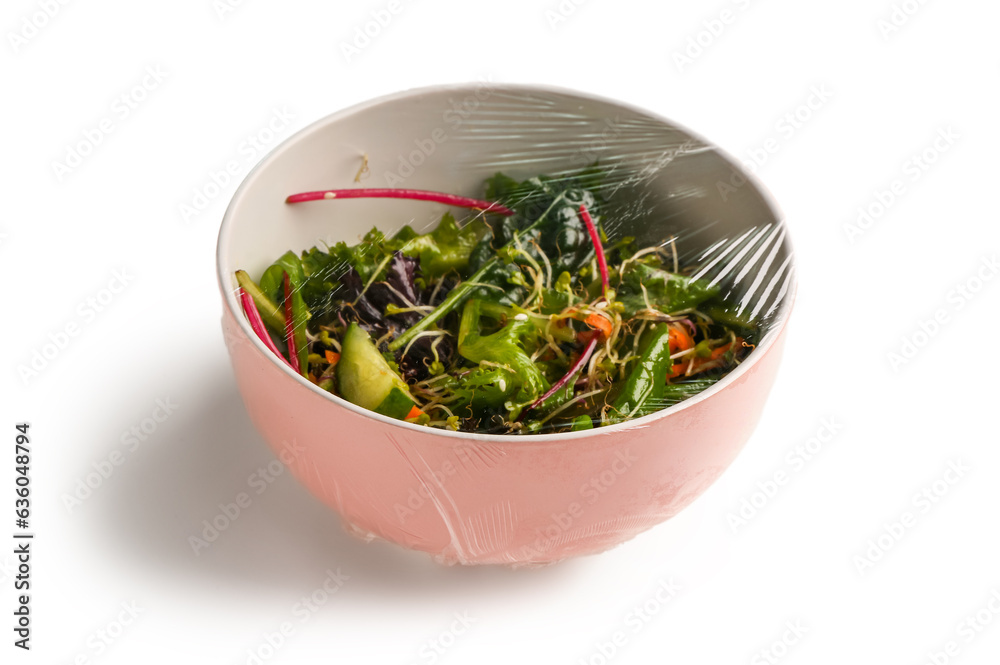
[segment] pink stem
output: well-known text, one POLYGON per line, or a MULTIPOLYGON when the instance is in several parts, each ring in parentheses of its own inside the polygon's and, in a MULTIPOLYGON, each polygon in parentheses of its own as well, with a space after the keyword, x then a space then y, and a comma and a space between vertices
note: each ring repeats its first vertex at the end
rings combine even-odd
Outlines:
POLYGON ((421 190, 386 188, 361 188, 359 189, 345 189, 314 191, 291 195, 286 198, 286 203, 295 203, 320 200, 358 198, 396 198, 438 202, 454 206, 476 209, 508 216, 513 215, 514 211, 498 203, 473 199, 450 194, 421 190))
POLYGON ((594 335, 578 359, 563 377, 558 381, 547 391, 533 403, 526 408, 522 412, 518 420, 522 418, 530 411, 534 409, 543 403, 550 397, 568 384, 575 374, 579 372, 588 362, 598 343, 599 335, 594 335))
POLYGON ((242 306, 251 327, 268 349, 288 364, 291 365, 280 352, 271 338, 265 327, 259 312, 251 296, 241 287, 239 287, 239 293, 242 306))
POLYGON ((301 367, 299 361, 294 334, 294 324, 292 312, 292 293, 289 274, 285 271, 283 274, 284 298, 285 320, 285 327, 286 339, 291 367, 298 373, 301 373, 301 367))
POLYGON ((601 241, 595 225, 585 205, 580 205, 580 214, 586 226, 595 247, 596 256, 601 276, 602 284, 602 293, 606 298, 609 285, 608 269, 601 241))

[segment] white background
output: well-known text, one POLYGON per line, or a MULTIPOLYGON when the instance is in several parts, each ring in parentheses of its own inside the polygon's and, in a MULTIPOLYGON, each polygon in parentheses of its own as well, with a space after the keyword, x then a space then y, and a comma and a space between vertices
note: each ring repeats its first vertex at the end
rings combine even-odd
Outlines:
POLYGON ((32 652, 13 648, 12 546, 2 548, 4 663, 246 663, 251 649, 277 662, 459 663, 847 663, 996 663, 1000 655, 1000 562, 997 406, 998 341, 997 212, 998 94, 997 4, 967 0, 908 3, 889 32, 892 1, 809 3, 780 0, 699 3, 618 1, 477 3, 448 0, 403 1, 386 25, 354 54, 343 49, 388 2, 248 1, 220 10, 221 3, 52 2, 48 19, 34 0, 9 0, 2 12, 2 196, 0 259, 6 304, 2 328, 5 448, 0 533, 13 532, 13 424, 30 421, 33 446, 32 652), (781 371, 760 425, 740 457, 713 487, 681 515, 610 552, 535 570, 444 568, 392 545, 356 541, 286 474, 275 479, 210 547, 196 556, 187 542, 274 457, 245 418, 222 342, 213 252, 220 218, 237 182, 264 153, 247 147, 279 111, 295 116, 262 150, 328 113, 377 95, 422 85, 475 80, 548 83, 615 97, 673 118, 745 160, 768 155, 756 172, 784 209, 797 253, 800 288, 781 371), (349 580, 306 620, 294 607, 338 568, 349 580), (67 174, 55 165, 108 118, 112 130, 67 174), (159 400, 177 405, 144 441, 125 444, 122 434, 152 416, 159 400), (67 506, 79 483, 112 457, 120 462, 82 502, 67 506), (211 175, 235 159, 238 177, 215 191, 211 175), (829 440, 804 464, 794 451, 819 434, 829 440), (848 234, 862 207, 880 210, 861 233, 848 234), (180 209, 208 190, 208 206, 186 221, 180 209), (770 497, 754 494, 780 471, 788 478, 770 497), (52 340, 64 340, 52 359, 26 370, 52 340), (274 652, 266 641, 285 621, 293 630, 274 652), (454 613, 469 615, 473 625, 451 640, 454 613), (680 587, 664 604, 655 599, 661 579, 680 587), (105 293, 117 270, 129 278, 120 294, 105 293), (122 94, 142 97, 124 118, 122 94), (786 113, 805 119, 789 132, 786 113), (431 639, 451 646, 435 655, 431 639), (99 313, 87 299, 105 298, 99 313))

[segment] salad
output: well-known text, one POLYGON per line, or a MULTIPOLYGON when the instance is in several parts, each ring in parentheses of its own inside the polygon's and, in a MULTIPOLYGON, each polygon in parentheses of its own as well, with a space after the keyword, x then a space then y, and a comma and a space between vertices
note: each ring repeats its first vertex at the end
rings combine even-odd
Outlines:
POLYGON ((466 213, 462 223, 449 211, 431 232, 419 233, 407 225, 390 236, 374 228, 358 242, 283 254, 255 280, 246 271, 237 271, 238 295, 251 327, 269 349, 310 382, 361 407, 411 423, 461 431, 520 434, 577 431, 639 418, 679 402, 709 387, 738 365, 757 341, 759 326, 739 315, 715 283, 690 277, 697 266, 679 264, 676 239, 639 247, 633 237, 609 238, 605 231, 606 192, 601 171, 595 167, 557 176, 540 175, 521 182, 499 173, 485 182, 485 201, 421 190, 391 189, 332 190, 290 195, 288 204, 362 197, 391 197, 444 203, 466 213))

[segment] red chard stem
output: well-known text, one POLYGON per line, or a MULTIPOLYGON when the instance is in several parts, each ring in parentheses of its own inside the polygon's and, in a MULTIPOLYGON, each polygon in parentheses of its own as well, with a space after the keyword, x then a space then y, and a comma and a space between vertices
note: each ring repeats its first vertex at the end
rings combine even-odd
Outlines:
POLYGON ((608 268, 602 244, 596 227, 585 205, 580 205, 580 215, 586 226, 594 245, 602 282, 602 293, 606 298, 609 285, 608 268))
POLYGON ((480 210, 508 216, 513 215, 514 211, 498 203, 480 200, 443 193, 421 190, 386 188, 361 188, 314 191, 294 194, 286 198, 286 203, 296 203, 321 200, 360 198, 395 198, 428 201, 436 202, 454 206, 480 210))
POLYGON ((285 326, 286 341, 288 346, 288 352, 291 366, 297 373, 301 373, 301 368, 299 362, 294 333, 294 324, 292 310, 292 290, 290 284, 290 278, 288 272, 283 272, 285 326))
POLYGON ((251 327, 268 349, 291 366, 278 349, 271 338, 265 327, 260 314, 252 298, 243 287, 239 287, 239 293, 242 306, 251 327))
POLYGON ((599 341, 599 335, 594 335, 577 360, 570 368, 565 375, 540 397, 522 412, 521 419, 530 411, 541 405, 549 398, 567 385, 570 381, 588 362, 599 341))

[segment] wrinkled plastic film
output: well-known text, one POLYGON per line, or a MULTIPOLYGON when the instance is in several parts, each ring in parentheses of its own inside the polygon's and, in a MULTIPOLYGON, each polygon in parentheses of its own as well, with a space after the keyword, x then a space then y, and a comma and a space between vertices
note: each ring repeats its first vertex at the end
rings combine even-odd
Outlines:
MULTIPOLYGON (((463 225, 483 213, 416 201, 352 200, 273 205, 273 199, 303 191, 361 187, 395 187, 430 190, 483 199, 485 180, 498 171, 519 181, 543 174, 558 182, 596 164, 602 171, 600 222, 610 247, 627 236, 635 238, 634 248, 659 247, 669 268, 719 289, 732 315, 753 322, 754 343, 737 368, 706 392, 635 421, 562 434, 466 434, 400 424, 344 404, 266 358, 235 316, 225 322, 240 389, 257 427, 273 447, 277 438, 296 437, 305 453, 289 465, 299 480, 340 513, 351 532, 366 539, 378 537, 429 553, 442 563, 535 565, 608 549, 675 515, 709 486, 731 462, 754 428, 778 365, 785 321, 794 291, 794 266, 784 223, 759 187, 716 147, 665 120, 624 105, 565 92, 486 84, 406 93, 371 104, 303 131, 289 149, 268 158, 237 196, 247 213, 234 203, 220 269, 245 268, 255 279, 283 251, 301 252, 319 243, 355 242, 374 225, 390 236, 407 224, 421 233, 433 228, 446 210, 463 225)), ((566 203, 576 215, 579 201, 566 203)))
POLYGON ((612 204, 603 226, 611 241, 630 234, 649 244, 676 242, 681 266, 693 267, 692 276, 723 286, 725 297, 738 303, 738 311, 759 322, 765 335, 770 331, 792 280, 791 254, 784 243, 784 221, 777 218, 746 174, 713 146, 679 128, 666 127, 660 119, 622 112, 595 118, 585 109, 568 110, 541 95, 495 92, 454 131, 472 161, 475 155, 490 154, 479 165, 517 177, 569 175, 595 163, 606 172, 605 182, 612 204), (570 139, 552 140, 554 126, 574 131, 570 139), (523 146, 519 149, 495 149, 495 142, 504 145, 515 142, 523 146))

